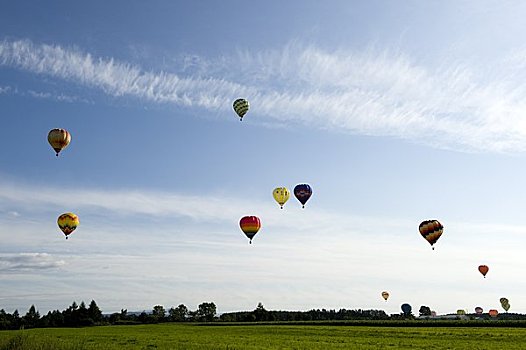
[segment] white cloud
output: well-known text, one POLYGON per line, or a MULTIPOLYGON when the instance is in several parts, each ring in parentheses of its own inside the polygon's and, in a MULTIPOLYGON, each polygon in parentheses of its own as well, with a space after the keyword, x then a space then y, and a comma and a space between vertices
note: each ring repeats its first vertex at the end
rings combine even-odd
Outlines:
POLYGON ((0 254, 0 271, 5 272, 21 272, 25 271, 27 272, 51 269, 55 269, 65 265, 65 261, 58 259, 51 255, 46 253, 21 253, 17 254, 0 254))
POLYGON ((278 50, 263 52, 241 52, 234 56, 208 60, 195 56, 188 56, 181 71, 188 71, 188 66, 199 75, 185 77, 170 73, 145 71, 137 66, 109 58, 96 58, 79 50, 53 45, 38 45, 28 41, 4 41, 0 45, 0 64, 51 76, 102 90, 111 96, 131 96, 156 103, 168 103, 230 112, 232 99, 242 96, 249 98, 252 106, 251 112, 266 121, 278 118, 280 122, 305 124, 311 127, 343 132, 397 137, 438 147, 471 151, 519 152, 526 150, 526 122, 523 117, 526 106, 526 89, 517 76, 524 76, 524 66, 514 65, 514 70, 505 69, 507 62, 517 62, 518 55, 508 57, 491 72, 477 70, 458 63, 445 62, 442 67, 428 67, 417 64, 407 56, 396 52, 371 49, 360 52, 342 50, 329 52, 313 47, 290 45, 278 50))

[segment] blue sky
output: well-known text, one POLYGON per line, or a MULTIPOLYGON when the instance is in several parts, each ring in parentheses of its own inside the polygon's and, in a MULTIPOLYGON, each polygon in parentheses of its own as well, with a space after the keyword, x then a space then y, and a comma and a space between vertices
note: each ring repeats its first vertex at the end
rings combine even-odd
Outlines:
POLYGON ((158 303, 168 308, 183 303, 193 310, 203 301, 215 301, 219 311, 252 310, 261 301, 267 309, 307 310, 313 308, 379 308, 395 314, 406 301, 416 310, 424 304, 441 313, 477 307, 500 309, 499 297, 508 297, 513 312, 526 312, 526 302, 521 301, 522 244, 526 227, 523 222, 526 137, 526 67, 525 24, 522 18, 526 5, 520 2, 427 1, 307 2, 155 2, 123 1, 90 3, 21 1, 4 5, 0 14, 0 107, 4 131, 0 146, 0 308, 24 312, 34 303, 41 312, 67 307, 73 301, 95 299, 104 312, 150 309, 158 303), (304 211, 293 197, 281 211, 272 198, 272 190, 280 185, 292 189, 297 183, 309 183, 315 192, 304 211), (434 252, 419 234, 417 225, 428 218, 442 221, 446 229, 434 252), (47 141, 47 131, 60 126, 72 133, 72 143, 57 159, 47 141), (67 242, 57 227, 55 218, 68 210, 79 214, 81 224, 67 242), (249 246, 237 223, 245 215, 260 216, 263 227, 249 246), (233 100, 245 96, 252 107, 241 123, 231 108, 233 100), (476 269, 481 263, 491 267, 485 280, 476 269), (380 296, 384 289, 392 294, 387 304, 380 296))

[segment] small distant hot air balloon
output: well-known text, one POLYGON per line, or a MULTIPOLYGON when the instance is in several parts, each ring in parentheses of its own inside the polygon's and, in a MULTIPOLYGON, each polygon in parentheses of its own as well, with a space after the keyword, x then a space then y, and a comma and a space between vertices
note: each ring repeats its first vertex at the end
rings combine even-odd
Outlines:
POLYGON ((412 308, 409 304, 405 303, 401 305, 402 312, 407 316, 408 315, 411 313, 412 308))
POLYGON ((240 224, 241 229, 249 239, 251 245, 252 241, 252 240, 255 235, 259 230, 261 227, 261 223, 259 218, 255 216, 246 216, 242 218, 241 217, 240 224))
POLYGON ((457 311, 457 315, 461 316, 466 314, 465 310, 461 309, 458 309, 457 311))
POLYGON ((283 209, 283 205, 287 202, 290 196, 290 194, 289 190, 285 187, 278 187, 273 190, 273 196, 276 202, 280 205, 281 209, 283 209))
POLYGON ((305 184, 297 184, 294 189, 294 193, 295 197, 299 200, 302 205, 302 208, 304 208, 307 201, 308 201, 312 194, 312 190, 310 186, 311 185, 305 184))
POLYGON ((437 315, 436 311, 431 311, 431 315, 432 317, 436 317, 437 315))
POLYGON ((503 309, 507 312, 509 310, 510 306, 509 301, 508 299, 503 297, 504 298, 500 298, 500 302, 503 309))
POLYGON ((443 232, 443 227, 441 223, 437 220, 425 220, 419 225, 419 229, 420 233, 430 244, 434 250, 433 246, 441 236, 443 232))
POLYGON ((248 100, 242 98, 238 98, 240 99, 235 100, 233 104, 233 108, 234 110, 240 118, 240 121, 242 121, 243 116, 248 112, 249 108, 249 104, 248 100))
POLYGON ((51 146, 55 151, 56 153, 57 158, 59 153, 59 152, 68 146, 71 140, 71 136, 69 132, 67 130, 63 129, 52 129, 48 134, 48 141, 51 146))
POLYGON ((387 300, 389 297, 389 293, 387 291, 383 291, 381 294, 385 301, 387 301, 387 300))
POLYGON ((475 310, 476 314, 477 314, 479 315, 483 313, 483 308, 481 307, 476 307, 475 310))
POLYGON ((67 240, 70 234, 76 229, 79 224, 79 219, 77 215, 72 213, 64 213, 58 217, 57 222, 59 227, 65 235, 67 240))
POLYGON ((489 267, 485 265, 480 265, 478 268, 479 272, 485 277, 489 270, 489 267))
POLYGON ((488 314, 492 317, 494 318, 498 316, 498 311, 496 309, 493 309, 489 310, 488 314))

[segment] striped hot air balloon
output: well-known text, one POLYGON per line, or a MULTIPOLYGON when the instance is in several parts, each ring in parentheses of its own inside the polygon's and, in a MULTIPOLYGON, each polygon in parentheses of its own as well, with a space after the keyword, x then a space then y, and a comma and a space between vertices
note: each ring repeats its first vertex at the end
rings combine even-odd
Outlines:
POLYGON ((430 244, 434 250, 433 246, 441 236, 443 232, 443 227, 441 223, 437 220, 425 220, 419 225, 419 229, 420 233, 430 244))
POLYGON ((252 240, 255 235, 259 230, 261 228, 261 224, 260 219, 256 216, 246 216, 240 219, 240 228, 249 239, 251 245, 252 241, 252 240))
POLYGON ((240 121, 242 121, 243 117, 248 111, 250 106, 248 100, 241 98, 238 99, 233 102, 233 108, 234 110, 240 118, 240 121))

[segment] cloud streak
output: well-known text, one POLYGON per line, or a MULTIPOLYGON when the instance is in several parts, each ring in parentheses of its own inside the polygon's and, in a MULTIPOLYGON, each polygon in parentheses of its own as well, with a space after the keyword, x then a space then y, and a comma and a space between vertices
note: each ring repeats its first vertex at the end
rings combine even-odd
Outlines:
POLYGON ((51 255, 46 253, 21 253, 17 254, 0 254, 0 271, 5 272, 27 272, 54 269, 61 267, 65 265, 65 261, 58 259, 51 255))
POLYGON ((0 43, 0 65, 46 75, 100 90, 111 96, 129 96, 154 103, 166 103, 186 107, 196 107, 211 110, 229 111, 232 100, 240 96, 248 97, 252 103, 252 112, 267 121, 278 120, 282 122, 304 124, 310 127, 348 133, 396 137, 437 147, 470 151, 517 152, 526 151, 526 124, 523 120, 523 112, 526 108, 526 89, 516 76, 524 76, 525 66, 515 65, 513 70, 503 68, 512 60, 516 63, 518 54, 503 60, 501 69, 496 68, 490 72, 478 72, 474 67, 458 64, 446 64, 440 67, 428 67, 417 64, 404 54, 372 49, 359 52, 340 50, 329 52, 310 46, 290 45, 278 50, 263 52, 240 52, 236 55, 214 59, 193 58, 193 69, 202 73, 188 76, 164 72, 145 71, 138 66, 108 58, 98 58, 78 50, 55 45, 35 44, 29 40, 9 41, 5 40, 0 43))

